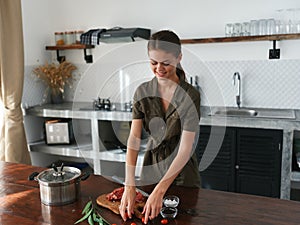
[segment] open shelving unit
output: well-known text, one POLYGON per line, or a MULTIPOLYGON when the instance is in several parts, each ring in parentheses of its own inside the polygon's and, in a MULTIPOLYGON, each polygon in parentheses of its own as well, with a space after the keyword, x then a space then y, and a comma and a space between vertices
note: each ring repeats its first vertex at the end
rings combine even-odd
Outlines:
POLYGON ((238 42, 257 41, 276 41, 287 40, 300 39, 300 33, 296 33, 294 34, 283 34, 267 35, 247 36, 224 37, 206 38, 185 39, 182 39, 181 42, 183 44, 192 44, 209 43, 228 42, 238 42))
MULTIPOLYGON (((181 39, 181 44, 200 44, 215 43, 238 42, 242 42, 263 41, 273 41, 273 48, 269 50, 269 59, 280 59, 280 49, 276 49, 276 42, 284 40, 293 40, 300 39, 300 33, 294 33, 292 34, 284 34, 266 35, 246 36, 224 37, 217 37, 201 38, 181 39)), ((84 58, 87 63, 93 63, 93 56, 87 54, 87 49, 91 49, 96 47, 93 45, 73 44, 71 45, 62 45, 46 46, 46 50, 55 50, 57 54, 57 59, 59 63, 65 60, 65 56, 60 56, 60 51, 67 50, 84 50, 84 58)))
POLYGON ((180 40, 182 44, 201 44, 214 43, 235 42, 242 42, 263 41, 272 41, 273 43, 273 48, 269 50, 269 59, 279 59, 280 57, 280 49, 276 49, 276 43, 277 41, 288 40, 293 40, 300 39, 300 33, 294 33, 292 34, 283 34, 267 35, 247 36, 224 37, 204 38, 184 39, 180 40))

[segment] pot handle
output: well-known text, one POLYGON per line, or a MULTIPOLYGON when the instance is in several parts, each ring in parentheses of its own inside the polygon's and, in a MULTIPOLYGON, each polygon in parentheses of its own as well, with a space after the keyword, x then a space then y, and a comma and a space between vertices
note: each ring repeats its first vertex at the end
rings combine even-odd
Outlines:
POLYGON ((39 173, 40 172, 33 172, 33 173, 29 175, 28 180, 37 180, 36 177, 39 173))
POLYGON ((88 179, 88 178, 90 175, 90 173, 84 173, 80 178, 80 180, 84 180, 83 181, 87 179, 88 179))

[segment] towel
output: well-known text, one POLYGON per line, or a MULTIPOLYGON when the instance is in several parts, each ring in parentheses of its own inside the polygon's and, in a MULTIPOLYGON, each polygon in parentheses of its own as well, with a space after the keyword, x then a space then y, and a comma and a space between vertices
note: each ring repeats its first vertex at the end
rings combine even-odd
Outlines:
POLYGON ((92 45, 99 45, 100 43, 99 38, 100 40, 100 34, 104 31, 106 30, 104 29, 92 29, 84 33, 80 36, 80 42, 81 44, 92 45))

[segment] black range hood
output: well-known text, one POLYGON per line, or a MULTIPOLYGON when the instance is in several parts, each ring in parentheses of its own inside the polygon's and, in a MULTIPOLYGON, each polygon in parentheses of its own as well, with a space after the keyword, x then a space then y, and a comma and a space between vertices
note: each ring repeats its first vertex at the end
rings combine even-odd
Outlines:
POLYGON ((116 27, 114 28, 105 30, 105 31, 100 34, 100 42, 110 43, 125 42, 130 42, 135 41, 136 38, 140 38, 144 39, 149 40, 150 36, 150 29, 140 28, 128 28, 116 27))

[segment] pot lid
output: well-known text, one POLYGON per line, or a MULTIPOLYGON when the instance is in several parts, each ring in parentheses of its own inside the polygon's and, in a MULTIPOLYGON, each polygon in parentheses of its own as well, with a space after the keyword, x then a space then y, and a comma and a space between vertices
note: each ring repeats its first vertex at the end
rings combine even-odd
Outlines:
POLYGON ((70 181, 75 179, 81 175, 81 173, 79 169, 72 167, 62 167, 58 167, 56 170, 52 168, 44 171, 38 175, 37 179, 42 182, 51 183, 61 183, 70 181))

